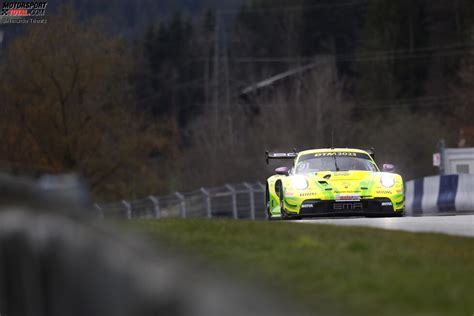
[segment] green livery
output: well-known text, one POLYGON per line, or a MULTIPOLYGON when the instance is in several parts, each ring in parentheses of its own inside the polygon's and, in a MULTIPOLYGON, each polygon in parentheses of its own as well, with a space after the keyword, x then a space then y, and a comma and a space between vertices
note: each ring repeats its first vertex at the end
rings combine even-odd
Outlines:
POLYGON ((320 216, 404 216, 404 184, 401 176, 391 172, 395 168, 391 165, 384 165, 385 172, 381 172, 375 161, 373 152, 356 149, 334 149, 319 149, 288 153, 267 153, 267 164, 269 159, 290 159, 294 161, 292 168, 280 168, 276 170, 277 174, 269 178, 266 185, 266 206, 269 219, 285 219, 320 216))

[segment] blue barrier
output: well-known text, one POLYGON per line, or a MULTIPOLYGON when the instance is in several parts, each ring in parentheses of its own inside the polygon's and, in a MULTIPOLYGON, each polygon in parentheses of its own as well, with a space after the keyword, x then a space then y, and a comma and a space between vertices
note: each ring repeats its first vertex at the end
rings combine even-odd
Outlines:
POLYGON ((417 215, 456 212, 474 212, 474 175, 446 175, 444 176, 436 176, 413 180, 406 183, 406 212, 410 215, 417 215))
POLYGON ((420 214, 422 213, 422 202, 423 194, 424 190, 423 179, 419 179, 414 181, 414 192, 413 197, 414 195, 413 202, 413 213, 420 214))
POLYGON ((437 204, 439 212, 446 212, 455 211, 456 207, 455 203, 458 185, 458 181, 459 179, 458 175, 450 175, 448 176, 444 176, 440 177, 440 186, 438 196, 437 204))

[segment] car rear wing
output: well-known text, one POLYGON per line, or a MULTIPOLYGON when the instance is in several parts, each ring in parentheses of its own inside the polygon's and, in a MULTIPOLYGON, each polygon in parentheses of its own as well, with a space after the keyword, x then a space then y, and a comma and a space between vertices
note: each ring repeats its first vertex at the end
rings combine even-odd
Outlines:
POLYGON ((267 151, 266 152, 266 162, 268 166, 270 160, 294 160, 298 155, 298 153, 295 148, 293 152, 281 153, 271 153, 267 151))

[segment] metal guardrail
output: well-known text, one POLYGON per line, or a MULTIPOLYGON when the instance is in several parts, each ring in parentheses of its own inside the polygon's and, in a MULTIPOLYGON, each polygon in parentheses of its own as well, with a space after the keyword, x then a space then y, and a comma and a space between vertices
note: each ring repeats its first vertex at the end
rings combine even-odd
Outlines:
POLYGON ((185 193, 177 192, 173 194, 165 196, 151 196, 138 200, 131 201, 123 200, 119 202, 108 204, 94 204, 101 218, 124 218, 128 219, 147 218, 227 218, 256 220, 265 218, 265 185, 261 183, 246 183, 228 184, 222 187, 204 188, 194 191, 185 193))
MULTIPOLYGON (((197 265, 187 258, 164 249, 157 243, 148 243, 116 227, 108 227, 105 222, 95 222, 96 213, 89 213, 87 206, 81 209, 82 185, 73 177, 52 178, 39 184, 29 179, 10 176, 0 172, 0 316, 97 316, 102 315, 125 316, 146 316, 159 315, 180 316, 301 315, 294 306, 290 306, 268 295, 266 289, 225 277, 213 269, 206 269, 204 265, 197 265)), ((201 203, 213 202, 213 190, 209 189, 209 195, 194 192, 159 198, 150 198, 139 201, 122 201, 104 209, 103 215, 111 217, 112 212, 128 217, 177 215, 188 216, 201 207, 197 202, 192 208, 195 199, 200 199, 201 203)), ((238 193, 240 186, 231 186, 233 191, 230 200, 240 207, 238 193)))

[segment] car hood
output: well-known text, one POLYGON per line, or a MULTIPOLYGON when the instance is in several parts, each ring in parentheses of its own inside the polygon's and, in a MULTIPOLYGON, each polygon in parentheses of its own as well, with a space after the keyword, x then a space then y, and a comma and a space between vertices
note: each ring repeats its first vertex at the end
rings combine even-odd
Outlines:
POLYGON ((370 191, 374 186, 380 184, 380 177, 384 174, 380 172, 362 171, 349 171, 333 172, 330 171, 326 172, 320 172, 313 174, 305 175, 305 178, 314 185, 324 190, 331 189, 336 193, 363 193, 363 191, 370 191))
POLYGON ((353 181, 362 180, 367 178, 371 178, 381 173, 378 172, 364 171, 346 171, 334 172, 330 171, 324 172, 324 171, 308 176, 311 176, 317 179, 323 179, 329 182, 347 181, 349 180, 353 181))

